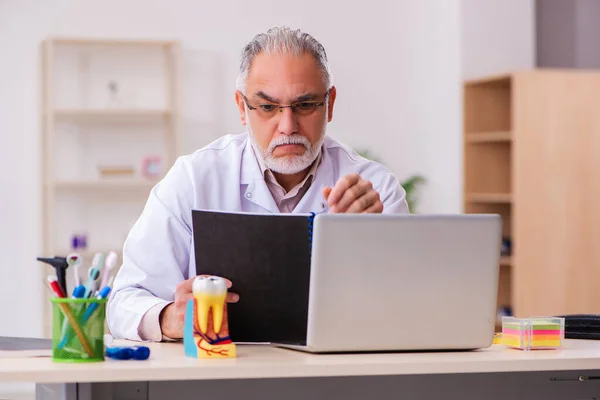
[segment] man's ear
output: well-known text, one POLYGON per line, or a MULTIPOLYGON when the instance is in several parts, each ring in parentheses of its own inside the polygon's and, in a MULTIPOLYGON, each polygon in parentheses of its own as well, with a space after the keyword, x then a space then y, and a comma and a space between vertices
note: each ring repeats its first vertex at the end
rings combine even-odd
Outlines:
POLYGON ((336 99, 336 90, 335 86, 332 86, 329 93, 328 98, 328 122, 331 122, 333 115, 334 104, 336 99))
POLYGON ((240 116, 240 118, 242 125, 246 125, 246 111, 245 104, 244 100, 240 91, 238 89, 235 94, 235 100, 237 104, 239 110, 240 116))

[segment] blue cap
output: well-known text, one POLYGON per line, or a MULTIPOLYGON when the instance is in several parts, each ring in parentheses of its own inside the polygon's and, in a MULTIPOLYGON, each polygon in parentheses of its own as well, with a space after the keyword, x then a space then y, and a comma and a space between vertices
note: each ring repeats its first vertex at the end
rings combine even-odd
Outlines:
POLYGON ((99 297, 103 299, 107 298, 111 290, 112 289, 108 286, 105 286, 105 287, 101 289, 99 293, 99 297))
POLYGON ((81 284, 80 285, 76 287, 73 291, 73 297, 76 298, 82 298, 85 292, 85 286, 81 284))
POLYGON ((150 354, 150 350, 148 347, 144 346, 139 346, 134 349, 133 354, 133 358, 137 360, 144 360, 148 359, 150 354))
POLYGON ((150 349, 145 346, 135 346, 131 347, 111 347, 106 349, 105 355, 110 358, 118 360, 127 360, 131 359, 138 360, 145 360, 149 358, 150 353, 150 349))

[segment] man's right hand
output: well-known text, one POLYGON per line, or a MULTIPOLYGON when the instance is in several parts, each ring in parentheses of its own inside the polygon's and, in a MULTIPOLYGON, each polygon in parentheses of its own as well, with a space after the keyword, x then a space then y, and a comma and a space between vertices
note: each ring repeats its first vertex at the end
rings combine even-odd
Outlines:
MULTIPOLYGON (((183 338, 183 332, 186 309, 188 301, 193 298, 192 287, 195 276, 182 282, 177 286, 174 298, 174 302, 165 307, 160 314, 159 321, 163 336, 164 335, 173 339, 179 339, 183 338)), ((227 294, 227 302, 234 303, 238 301, 240 296, 235 293, 229 292, 227 294)), ((228 290, 232 285, 231 281, 226 279, 228 290)))

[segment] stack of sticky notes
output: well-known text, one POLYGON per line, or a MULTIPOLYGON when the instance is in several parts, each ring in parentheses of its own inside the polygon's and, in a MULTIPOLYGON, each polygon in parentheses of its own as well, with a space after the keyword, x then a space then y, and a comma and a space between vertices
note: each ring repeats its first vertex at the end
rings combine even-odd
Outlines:
POLYGON ((522 350, 545 349, 556 349, 563 347, 564 337, 564 318, 554 317, 540 317, 524 318, 502 317, 502 343, 508 347, 522 350))

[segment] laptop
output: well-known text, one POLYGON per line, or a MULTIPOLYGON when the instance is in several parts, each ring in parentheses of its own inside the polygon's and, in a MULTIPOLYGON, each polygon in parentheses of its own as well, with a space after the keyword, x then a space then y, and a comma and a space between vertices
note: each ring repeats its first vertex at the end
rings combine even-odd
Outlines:
POLYGON ((344 214, 323 214, 315 216, 312 247, 307 330, 306 340, 302 343, 273 343, 273 345, 315 353, 346 352, 467 350, 486 348, 492 344, 495 326, 502 230, 501 216, 493 214, 428 215, 344 214))

